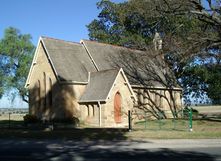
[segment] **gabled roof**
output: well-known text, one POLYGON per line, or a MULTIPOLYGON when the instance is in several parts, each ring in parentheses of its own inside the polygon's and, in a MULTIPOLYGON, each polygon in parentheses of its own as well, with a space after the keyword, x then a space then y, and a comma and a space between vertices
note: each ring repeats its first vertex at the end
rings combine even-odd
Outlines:
MULTIPOLYGON (((173 75, 172 72, 167 71, 165 76, 165 69, 161 69, 156 63, 157 58, 149 53, 142 51, 138 50, 134 50, 123 47, 102 43, 94 42, 96 41, 83 40, 79 43, 70 42, 51 38, 45 37, 40 37, 38 45, 39 46, 40 42, 43 46, 49 61, 58 80, 60 82, 64 83, 87 84, 89 80, 89 72, 93 72, 107 70, 115 68, 123 68, 123 69, 127 75, 129 80, 132 85, 140 85, 140 82, 138 81, 141 77, 146 78, 142 80, 148 80, 149 86, 158 87, 165 87, 165 84, 162 82, 167 82, 167 75, 173 75), (134 65, 133 63, 129 63, 129 61, 125 61, 125 59, 132 60, 128 55, 133 55, 133 56, 142 60, 142 55, 148 56, 148 61, 146 58, 144 63, 150 66, 153 74, 151 75, 157 75, 157 79, 161 81, 157 81, 148 74, 143 71, 138 69, 138 66, 134 65), (135 77, 139 74, 139 78, 135 77)), ((26 83, 26 88, 29 83, 29 81, 36 59, 38 51, 38 48, 37 48, 31 68, 26 83)))
POLYGON ((119 74, 123 74, 122 75, 131 93, 131 96, 135 98, 136 99, 132 89, 122 69, 108 69, 110 70, 106 70, 95 72, 90 73, 90 80, 87 86, 83 95, 82 96, 79 101, 80 103, 91 102, 106 102, 112 89, 119 74))
MULTIPOLYGON (((119 46, 109 44, 101 43, 94 41, 85 40, 81 40, 81 42, 85 47, 88 52, 88 53, 93 59, 94 63, 98 70, 105 70, 109 69, 116 68, 116 64, 118 68, 123 68, 123 69, 127 75, 129 80, 132 85, 140 85, 140 81, 138 81, 138 79, 143 78, 143 80, 147 80, 149 81, 144 84, 148 84, 159 87, 165 87, 164 82, 167 82, 166 78, 163 72, 164 72, 165 69, 161 69, 159 65, 158 66, 156 62, 162 61, 164 60, 159 60, 160 58, 155 56, 148 52, 139 50, 131 49, 119 46), (129 56, 133 55, 135 59, 134 60, 137 61, 143 57, 148 57, 148 59, 145 58, 146 64, 150 65, 152 71, 150 71, 153 75, 158 77, 159 81, 153 78, 151 77, 153 76, 148 75, 145 67, 140 67, 143 69, 139 70, 139 66, 135 67, 134 68, 134 64, 129 62, 134 59, 129 56), (140 76, 137 78, 135 74, 134 76, 135 73, 140 76), (124 60, 124 59, 128 59, 129 60, 124 60), (131 77, 128 76, 130 75, 131 77)), ((168 73, 169 75, 169 71, 167 71, 168 73)))
POLYGON ((96 70, 86 51, 82 46, 81 44, 77 43, 70 42, 44 37, 42 37, 42 41, 46 51, 49 57, 52 62, 54 68, 60 81, 73 82, 83 82, 87 83, 88 81, 88 72, 92 72, 96 70))
POLYGON ((119 46, 109 44, 101 43, 95 41, 85 40, 81 40, 81 42, 85 47, 87 50, 89 54, 93 59, 95 63, 99 70, 102 70, 113 69, 114 65, 114 61, 117 61, 113 59, 115 59, 122 53, 128 53, 132 51, 134 53, 140 54, 144 52, 139 50, 134 50, 127 48, 119 46))
POLYGON ((30 77, 31 77, 34 66, 37 62, 36 62, 38 51, 40 44, 42 44, 45 51, 48 59, 59 82, 68 83, 78 83, 87 84, 89 78, 88 73, 91 72, 96 71, 96 69, 93 64, 84 47, 79 43, 70 42, 46 37, 40 37, 37 48, 35 52, 33 60, 25 86, 27 87, 29 83, 30 77))

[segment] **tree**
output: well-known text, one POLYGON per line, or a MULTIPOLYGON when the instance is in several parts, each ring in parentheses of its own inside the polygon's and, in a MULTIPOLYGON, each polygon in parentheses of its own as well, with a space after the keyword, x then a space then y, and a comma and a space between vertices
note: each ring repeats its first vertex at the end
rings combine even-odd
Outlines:
MULTIPOLYGON (((160 3, 164 3, 164 7, 159 8, 160 4, 159 1, 155 0, 156 5, 158 1, 157 9, 162 16, 166 16, 171 15, 176 17, 181 15, 182 17, 186 15, 192 18, 198 22, 196 26, 198 30, 193 30, 193 32, 186 35, 187 39, 182 43, 188 46, 183 45, 184 52, 181 53, 181 60, 184 58, 184 63, 183 68, 181 65, 181 70, 178 68, 181 72, 177 77, 181 82, 184 88, 184 94, 188 94, 192 93, 198 98, 203 97, 206 93, 214 104, 220 103, 221 97, 221 90, 220 86, 221 78, 220 76, 221 72, 220 68, 221 66, 221 14, 221 1, 206 0, 203 1, 199 0, 185 0, 181 2, 180 1, 166 0, 160 3)), ((168 45, 168 51, 171 51, 171 45, 168 45)), ((174 63, 174 59, 171 59, 174 63)), ((183 63, 183 61, 179 62, 183 63)))
MULTIPOLYGON (((88 26, 90 39, 137 49, 148 51, 149 47, 152 42, 153 36, 157 30, 163 38, 163 52, 167 65, 173 70, 177 80, 184 89, 184 97, 194 91, 198 94, 194 95, 199 97, 206 93, 212 93, 208 96, 213 99, 212 92, 208 91, 212 88, 207 88, 207 90, 202 90, 201 85, 208 86, 209 81, 206 81, 205 76, 198 80, 199 74, 195 77, 191 77, 192 70, 187 70, 190 68, 194 68, 198 65, 202 66, 211 65, 218 69, 220 65, 221 56, 220 51, 221 38, 220 9, 220 1, 212 1, 208 0, 204 1, 196 0, 186 0, 182 1, 170 0, 130 0, 127 2, 116 4, 107 0, 103 0, 98 3, 98 7, 101 11, 97 19, 93 20, 88 26), (196 86, 189 85, 193 82, 198 82, 196 86), (185 82, 181 80, 185 78, 185 82), (191 86, 192 90, 189 90, 191 86), (217 66, 213 64, 218 64, 217 66)), ((211 70, 211 68, 202 68, 207 70, 211 70)))
MULTIPOLYGON (((209 98, 211 98, 213 104, 221 104, 221 66, 217 64, 206 64, 201 65, 197 65, 186 67, 185 73, 183 74, 182 81, 183 84, 188 84, 188 86, 185 90, 189 93, 193 93, 195 95, 201 94, 202 96, 200 97, 203 97, 203 94, 207 94, 209 98), (200 89, 201 93, 200 93, 196 91, 200 89), (193 80, 190 83, 189 79, 193 80)), ((194 97, 198 97, 200 96, 196 96, 194 97)))
POLYGON ((24 86, 30 66, 33 55, 33 52, 35 48, 31 41, 31 36, 28 34, 21 34, 19 30, 15 28, 11 27, 5 29, 4 36, 0 41, 0 74, 2 75, 0 78, 0 85, 1 83, 0 93, 1 95, 9 91, 13 91, 14 94, 18 93, 22 98, 25 102, 28 102, 27 97, 27 92, 24 86))
POLYGON ((131 84, 140 86, 142 84, 144 88, 143 88, 133 89, 137 96, 137 100, 134 105, 135 108, 134 111, 136 113, 144 112, 158 119, 164 118, 168 118, 168 112, 164 109, 170 110, 174 118, 179 116, 179 112, 181 108, 177 102, 179 99, 177 96, 178 91, 172 90, 176 87, 179 87, 175 78, 171 71, 166 64, 162 60, 160 53, 160 51, 156 50, 151 46, 148 50, 148 54, 146 51, 130 50, 122 48, 118 54, 112 55, 110 58, 112 63, 112 67, 117 68, 123 68, 131 84), (155 86, 160 87, 164 87, 168 88, 164 90, 159 90, 155 88, 150 89, 155 86), (151 87, 149 88, 145 88, 146 87, 151 87))

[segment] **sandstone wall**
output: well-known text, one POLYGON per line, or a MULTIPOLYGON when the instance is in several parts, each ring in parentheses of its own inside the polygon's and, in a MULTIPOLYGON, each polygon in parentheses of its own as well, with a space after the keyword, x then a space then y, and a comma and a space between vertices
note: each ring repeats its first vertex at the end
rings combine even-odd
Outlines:
POLYGON ((43 47, 40 43, 40 45, 37 52, 37 56, 35 60, 35 64, 33 67, 32 74, 30 78, 28 89, 29 89, 29 110, 30 114, 36 115, 40 119, 61 119, 73 117, 79 117, 80 113, 79 105, 77 101, 85 90, 85 85, 72 85, 62 84, 58 83, 58 81, 46 55, 43 47))

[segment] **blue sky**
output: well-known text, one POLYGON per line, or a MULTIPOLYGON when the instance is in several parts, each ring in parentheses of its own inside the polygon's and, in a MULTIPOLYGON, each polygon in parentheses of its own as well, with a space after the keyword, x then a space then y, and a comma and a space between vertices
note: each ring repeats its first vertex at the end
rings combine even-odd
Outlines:
MULTIPOLYGON (((0 5, 0 38, 2 38, 3 34, 5 28, 12 26, 18 28, 23 34, 27 33, 32 35, 34 45, 37 45, 37 43, 39 36, 46 36, 72 41, 78 42, 82 39, 88 39, 88 32, 86 26, 88 24, 97 17, 99 11, 96 6, 96 4, 100 0, 1 0, 0 5)), ((6 95, 4 98, 0 100, 0 107, 28 107, 20 99, 16 99, 13 105, 8 100, 6 95)), ((125 1, 126 0, 111 0, 117 3, 125 1)))

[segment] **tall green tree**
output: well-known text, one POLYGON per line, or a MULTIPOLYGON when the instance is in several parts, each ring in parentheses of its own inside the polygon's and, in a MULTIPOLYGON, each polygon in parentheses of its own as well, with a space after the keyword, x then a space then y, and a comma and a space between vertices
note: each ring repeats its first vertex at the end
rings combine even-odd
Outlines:
POLYGON ((25 102, 28 102, 27 97, 27 92, 24 87, 27 76, 30 66, 33 55, 33 52, 35 48, 31 41, 31 36, 28 34, 21 34, 19 30, 15 28, 11 27, 10 27, 6 29, 5 29, 3 38, 0 41, 0 76, 1 74, 0 81, 0 96, 1 96, 5 93, 10 92, 14 94, 14 95, 19 94, 25 102))
MULTIPOLYGON (((201 67, 201 69, 206 70, 203 72, 213 73, 213 71, 219 71, 221 56, 220 52, 221 46, 221 30, 220 1, 215 1, 207 0, 203 1, 197 0, 185 0, 181 1, 173 0, 130 0, 126 2, 117 4, 107 0, 102 0, 97 5, 101 11, 98 16, 98 19, 93 20, 88 26, 89 34, 90 39, 102 42, 110 43, 143 50, 147 50, 152 43, 152 40, 156 31, 160 33, 163 39, 163 51, 166 63, 173 70, 176 77, 181 86, 184 88, 184 97, 195 91, 196 97, 200 97, 206 93, 215 103, 214 96, 218 94, 218 99, 221 99, 220 89, 215 88, 202 88, 202 86, 212 87, 214 82, 208 81, 208 77, 213 77, 212 73, 207 75, 209 76, 204 77, 198 73, 196 69, 201 67), (195 77, 191 76, 192 72, 194 72, 195 77), (213 66, 213 68, 207 68, 207 66, 213 66), (198 82, 194 86, 193 82, 198 82)), ((219 77, 216 78, 221 81, 219 77)))
POLYGON ((213 104, 221 104, 221 66, 218 64, 196 64, 198 65, 190 66, 186 67, 186 68, 182 77, 182 82, 183 84, 187 84, 186 88, 186 92, 188 93, 192 93, 196 98, 202 97, 206 94, 211 99, 213 104), (199 90, 202 92, 197 92, 199 90), (191 83, 190 81, 191 79, 191 83))

